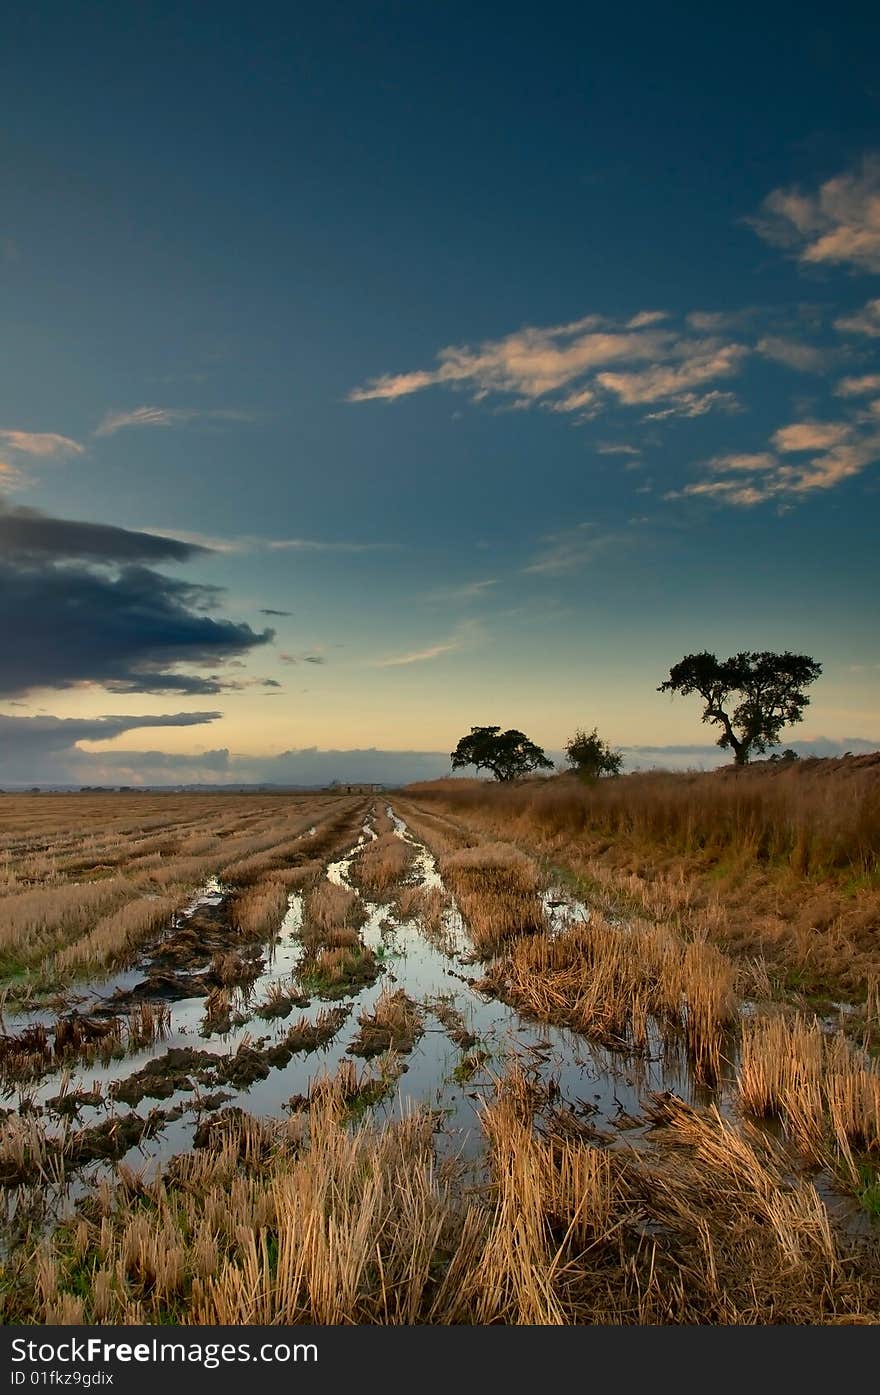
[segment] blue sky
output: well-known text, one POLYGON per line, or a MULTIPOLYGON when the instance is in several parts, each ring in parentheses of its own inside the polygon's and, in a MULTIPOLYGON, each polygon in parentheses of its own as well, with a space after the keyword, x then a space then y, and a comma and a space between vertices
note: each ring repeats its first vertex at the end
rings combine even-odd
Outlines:
POLYGON ((880 27, 861 7, 748 9, 708 16, 703 7, 636 6, 615 14, 584 6, 211 6, 123 6, 31 5, 11 22, 0 64, 4 94, 0 283, 5 347, 0 403, 4 615, 0 672, 0 779, 399 779, 443 770, 443 756, 472 724, 516 725, 553 753, 581 725, 628 749, 631 763, 714 764, 712 738, 694 702, 656 694, 671 664, 691 650, 796 649, 825 665, 797 737, 816 750, 874 747, 880 739, 880 650, 876 637, 878 465, 880 454, 880 87, 875 62, 880 27), (70 522, 107 525, 100 543, 70 522))

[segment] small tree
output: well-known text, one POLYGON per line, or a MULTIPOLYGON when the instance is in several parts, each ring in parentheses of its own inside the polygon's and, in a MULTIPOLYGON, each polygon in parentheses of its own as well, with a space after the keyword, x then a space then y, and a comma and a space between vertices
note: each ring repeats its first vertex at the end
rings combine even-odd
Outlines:
POLYGON ((716 744, 733 750, 736 765, 746 764, 754 750, 762 754, 769 746, 777 745, 782 727, 800 721, 810 697, 802 690, 822 673, 822 666, 809 656, 791 653, 757 652, 743 651, 721 662, 714 654, 704 651, 686 656, 670 670, 670 676, 657 689, 688 695, 697 692, 704 701, 703 722, 720 726, 723 731, 716 744))
POLYGON ((619 751, 614 750, 598 736, 595 726, 590 734, 578 729, 570 740, 565 745, 564 749, 569 763, 579 775, 586 779, 596 779, 603 775, 619 776, 623 762, 623 754, 619 751))
POLYGON ((471 765, 479 769, 490 770, 498 781, 508 781, 520 778, 538 768, 554 769, 543 750, 532 742, 520 731, 513 729, 502 732, 499 726, 471 727, 470 734, 461 738, 456 748, 450 755, 453 770, 471 765))

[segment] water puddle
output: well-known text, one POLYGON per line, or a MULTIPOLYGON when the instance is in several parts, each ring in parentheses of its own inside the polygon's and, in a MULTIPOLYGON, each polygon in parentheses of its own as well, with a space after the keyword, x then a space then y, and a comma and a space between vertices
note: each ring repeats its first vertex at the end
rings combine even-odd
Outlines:
MULTIPOLYGON (((307 1000, 297 977, 305 953, 302 935, 308 907, 300 893, 292 893, 277 933, 250 947, 251 976, 206 990, 203 975, 182 964, 174 969, 180 982, 190 974, 194 991, 164 1003, 165 1026, 154 1041, 106 1060, 55 1065, 30 1085, 6 1088, 6 1100, 20 1109, 42 1110, 48 1134, 92 1128, 128 1111, 145 1120, 157 1110, 156 1131, 111 1161, 151 1169, 178 1152, 190 1150, 196 1127, 220 1105, 238 1106, 258 1116, 285 1117, 309 1092, 317 1078, 331 1075, 347 1062, 381 1076, 383 1060, 364 1061, 353 1054, 362 1016, 372 1013, 382 993, 403 991, 419 1011, 423 1030, 408 1053, 396 1058, 385 1096, 372 1106, 380 1118, 404 1114, 417 1104, 437 1112, 439 1150, 475 1158, 482 1148, 478 1109, 513 1060, 601 1138, 635 1137, 645 1094, 667 1089, 696 1104, 719 1099, 694 1081, 686 1061, 673 1059, 658 1038, 638 1057, 607 1050, 566 1029, 530 1022, 511 1007, 478 991, 472 982, 480 977, 465 923, 453 899, 448 896, 433 855, 389 805, 387 812, 395 836, 408 844, 412 857, 401 888, 444 898, 444 908, 432 926, 400 915, 393 904, 367 899, 357 877, 357 861, 378 836, 370 821, 364 824, 354 848, 326 866, 326 880, 357 897, 363 918, 360 935, 382 968, 375 981, 332 1002, 314 995, 307 1000), (292 1027, 313 1049, 288 1049, 292 1027)), ((236 934, 225 917, 230 890, 214 879, 175 918, 173 929, 222 935, 225 925, 231 949, 236 934)), ((79 990, 77 1010, 90 1015, 137 996, 151 981, 145 959, 137 966, 79 990)), ((558 934, 567 924, 589 921, 590 908, 556 886, 542 895, 548 934, 558 934)), ((22 1014, 5 1027, 11 1034, 38 1020, 36 1014, 22 1014)), ((94 1178, 112 1163, 97 1161, 79 1175, 94 1178)))

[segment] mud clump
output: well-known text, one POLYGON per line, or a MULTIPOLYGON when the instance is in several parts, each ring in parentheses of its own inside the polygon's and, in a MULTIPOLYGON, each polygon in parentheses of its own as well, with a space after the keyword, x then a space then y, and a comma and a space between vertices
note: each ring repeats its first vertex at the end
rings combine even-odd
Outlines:
POLYGON ((325 948, 304 960, 299 971, 300 982, 305 990, 317 997, 328 1000, 356 994, 363 988, 372 984, 383 970, 371 949, 359 942, 355 945, 329 949, 325 948))
POLYGON ((390 1051, 400 1054, 408 1054, 424 1031, 421 1015, 417 1006, 402 989, 390 994, 386 988, 378 999, 373 1013, 362 1013, 358 1019, 361 1030, 348 1049, 349 1054, 367 1058, 390 1051))
MULTIPOLYGON (((290 1028, 275 1052, 282 1051, 287 1054, 287 1061, 294 1054, 301 1052, 312 1052, 327 1044, 338 1032, 346 1020, 350 1012, 350 1007, 337 1007, 319 1013, 314 1023, 304 1017, 290 1028)), ((287 1064, 286 1060, 278 1063, 287 1064)))
POLYGON ((145 1117, 133 1113, 105 1120, 100 1124, 78 1132, 69 1140, 66 1161, 75 1167, 97 1160, 112 1160, 121 1158, 134 1146, 158 1133, 166 1121, 179 1116, 179 1112, 154 1109, 145 1117))
POLYGON ((269 1075, 272 1063, 269 1058, 269 1052, 264 1052, 257 1046, 243 1042, 234 1054, 225 1057, 215 1058, 217 1081, 233 1085, 240 1089, 247 1087, 256 1081, 264 1079, 269 1075))
POLYGON ((271 1127, 238 1107, 225 1109, 214 1118, 200 1123, 194 1132, 193 1145, 195 1149, 210 1149, 219 1151, 230 1146, 234 1147, 238 1159, 252 1165, 257 1161, 268 1161, 275 1149, 275 1132, 271 1127))
POLYGON ((202 1112, 210 1112, 218 1109, 234 1097, 232 1093, 223 1090, 219 1090, 199 1097, 197 1103, 198 1110, 202 1112))
POLYGON ((103 1101, 103 1097, 100 1091, 90 1091, 76 1090, 56 1095, 47 1099, 46 1104, 47 1109, 59 1115, 76 1116, 82 1108, 99 1107, 103 1101))
POLYGON ((213 1068, 219 1059, 210 1053, 190 1048, 174 1048, 147 1063, 143 1068, 126 1079, 112 1083, 109 1092, 112 1098, 121 1100, 130 1105, 137 1105, 143 1098, 166 1099, 179 1090, 192 1091, 195 1087, 194 1081, 207 1081, 213 1077, 213 1068))

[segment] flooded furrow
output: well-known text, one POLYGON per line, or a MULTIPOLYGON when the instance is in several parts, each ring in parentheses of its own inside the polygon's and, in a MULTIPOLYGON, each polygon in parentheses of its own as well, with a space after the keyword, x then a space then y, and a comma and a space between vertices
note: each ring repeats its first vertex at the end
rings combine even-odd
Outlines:
MULTIPOLYGON (((292 890, 278 930, 245 945, 227 917, 231 890, 215 879, 175 917, 174 933, 193 936, 193 963, 174 963, 166 998, 156 968, 170 942, 162 942, 136 966, 78 990, 77 1012, 95 1019, 147 1002, 164 1013, 154 1038, 130 1049, 108 1049, 108 1059, 61 1060, 28 1084, 6 1085, 6 1099, 22 1118, 42 1117, 49 1142, 118 1129, 116 1146, 97 1139, 94 1157, 84 1139, 58 1195, 71 1196, 119 1161, 149 1171, 197 1143, 200 1129, 220 1107, 238 1107, 254 1115, 279 1118, 305 1106, 317 1082, 347 1068, 376 1115, 393 1118, 420 1106, 435 1111, 439 1151, 476 1158, 483 1146, 478 1109, 513 1060, 600 1140, 638 1133, 642 1100, 649 1093, 668 1089, 688 1100, 716 1098, 695 1082, 685 1059, 676 1060, 656 1036, 638 1055, 609 1050, 568 1029, 530 1021, 514 1008, 478 989, 479 968, 464 918, 444 883, 433 855, 388 805, 384 835, 405 844, 408 868, 383 899, 370 899, 360 876, 361 860, 378 841, 375 816, 365 823, 353 848, 325 865, 326 883, 353 898, 360 939, 379 970, 371 980, 331 992, 309 987, 305 974, 310 896, 292 890), (373 1050, 366 1044, 372 1023, 392 999, 413 1027, 402 1050, 373 1050), (417 913, 402 913, 400 901, 417 905, 424 894, 443 907, 429 927, 417 913), (225 983, 220 945, 239 957, 225 983), (136 1136, 128 1148, 126 1128, 136 1136), (70 1187, 71 1171, 81 1179, 70 1187)), ((589 908, 555 886, 540 896, 547 936, 590 918, 589 908)), ((6 1023, 10 1034, 49 1019, 30 1012, 6 1023)))

